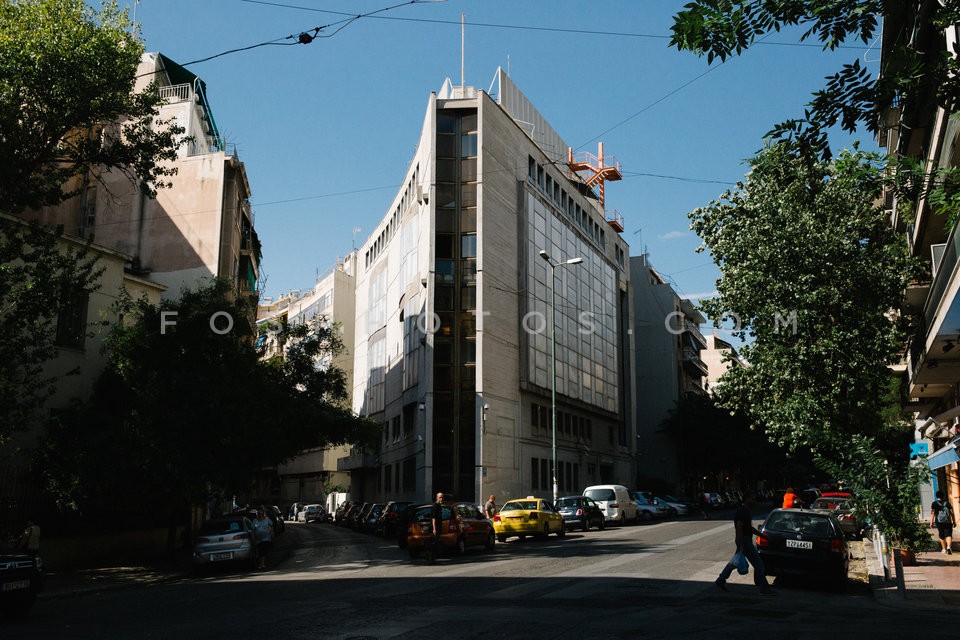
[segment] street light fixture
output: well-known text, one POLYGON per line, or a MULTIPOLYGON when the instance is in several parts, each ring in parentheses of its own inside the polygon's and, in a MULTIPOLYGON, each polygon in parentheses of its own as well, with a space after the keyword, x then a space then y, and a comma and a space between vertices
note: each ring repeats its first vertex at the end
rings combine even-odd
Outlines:
POLYGON ((553 471, 552 478, 553 504, 556 505, 558 498, 557 469, 556 428, 556 324, 555 285, 556 268, 583 263, 583 257, 577 257, 558 263, 553 260, 545 250, 541 250, 539 254, 548 264, 551 269, 550 287, 551 295, 551 312, 552 316, 551 325, 551 412, 552 434, 552 459, 553 471))

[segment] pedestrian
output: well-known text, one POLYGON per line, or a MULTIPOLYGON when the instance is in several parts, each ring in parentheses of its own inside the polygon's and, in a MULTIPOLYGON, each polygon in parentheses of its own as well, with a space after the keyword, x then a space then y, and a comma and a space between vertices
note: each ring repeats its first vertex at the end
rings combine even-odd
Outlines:
POLYGON ((787 488, 783 498, 782 508, 786 509, 791 508, 795 508, 800 506, 800 501, 798 497, 793 488, 787 488))
POLYGON ((432 506, 431 516, 432 532, 433 537, 431 547, 427 555, 427 560, 428 564, 434 564, 437 556, 438 556, 441 548, 440 538, 442 529, 443 513, 443 501, 444 495, 441 491, 436 494, 435 501, 432 506))
POLYGON ((709 514, 710 504, 710 497, 708 492, 700 492, 698 496, 697 506, 703 519, 712 519, 709 514))
POLYGON ((19 540, 16 546, 16 550, 35 556, 39 554, 40 536, 40 527, 28 519, 19 540))
POLYGON ((943 553, 952 555, 952 531, 955 525, 955 521, 952 513, 952 509, 943 492, 939 490, 936 494, 936 499, 931 506, 931 518, 930 527, 936 526, 938 533, 943 553))
POLYGON ((492 520, 497 512, 497 508, 495 495, 490 495, 490 496, 484 507, 484 512, 487 518, 492 520))
POLYGON ((273 525, 271 521, 265 514, 265 509, 262 507, 257 509, 257 516, 253 523, 254 525, 255 539, 258 557, 258 569, 267 569, 267 560, 269 552, 272 546, 273 536, 273 525))
MULTIPOLYGON (((749 508, 755 500, 755 493, 751 490, 746 490, 740 505, 735 512, 733 518, 735 527, 736 553, 742 553, 754 570, 754 582, 761 595, 772 595, 777 594, 767 582, 763 563, 753 542, 752 534, 763 535, 752 525, 752 517, 749 508)), ((736 567, 732 562, 728 562, 716 580, 715 585, 720 589, 726 591, 726 582, 736 567)))

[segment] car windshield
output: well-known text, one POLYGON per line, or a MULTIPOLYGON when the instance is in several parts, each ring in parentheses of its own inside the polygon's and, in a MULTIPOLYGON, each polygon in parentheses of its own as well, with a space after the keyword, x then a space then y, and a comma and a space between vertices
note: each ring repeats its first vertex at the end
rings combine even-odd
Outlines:
POLYGON ((830 510, 837 509, 848 509, 849 505, 847 499, 832 497, 827 498, 821 498, 815 501, 813 508, 818 509, 826 509, 830 510))
POLYGON ((518 510, 537 510, 538 506, 537 501, 518 501, 514 502, 507 502, 502 508, 500 512, 518 510))
POLYGON ((557 508, 572 507, 580 506, 582 498, 578 497, 566 497, 564 498, 559 498, 556 504, 557 508))
POLYGON ((813 536, 828 536, 833 534, 833 529, 828 518, 824 516, 800 511, 780 511, 770 515, 764 525, 764 530, 805 534, 813 536))
MULTIPOLYGON (((431 504, 430 506, 420 507, 414 514, 413 520, 418 522, 429 521, 432 519, 433 506, 431 504)), ((450 507, 444 505, 442 512, 442 520, 451 520, 452 514, 450 507)))
POLYGON ((630 495, 634 500, 636 502, 643 505, 651 504, 646 497, 642 493, 638 492, 635 492, 630 495))
POLYGON ((236 532, 240 532, 244 531, 244 526, 240 520, 210 520, 202 524, 199 530, 199 535, 221 535, 236 532))
POLYGON ((469 519, 479 519, 483 517, 476 506, 469 504, 460 504, 456 505, 457 512, 461 517, 469 519))
POLYGON ((616 499, 615 492, 611 489, 593 489, 585 491, 584 495, 598 501, 615 501, 616 499))

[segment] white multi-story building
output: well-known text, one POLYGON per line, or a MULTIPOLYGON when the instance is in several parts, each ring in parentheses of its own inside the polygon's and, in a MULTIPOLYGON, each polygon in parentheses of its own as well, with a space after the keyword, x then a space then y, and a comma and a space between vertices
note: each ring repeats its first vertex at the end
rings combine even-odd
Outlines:
POLYGON ((439 490, 468 501, 495 494, 500 501, 520 495, 552 495, 554 442, 558 490, 561 495, 580 493, 588 484, 606 482, 630 483, 634 473, 635 449, 631 389, 629 281, 620 215, 603 211, 602 181, 620 179, 617 165, 601 158, 575 159, 566 144, 504 73, 497 70, 496 95, 446 82, 439 93, 430 94, 418 145, 400 189, 374 233, 365 241, 358 254, 354 410, 384 424, 380 451, 351 457, 351 472, 368 472, 372 479, 362 497, 423 499, 439 490), (550 399, 556 382, 556 438, 550 399), (551 305, 551 281, 556 285, 555 326, 551 305), (552 326, 556 327, 555 359, 552 350, 552 326), (582 263, 560 264, 580 257, 582 263))

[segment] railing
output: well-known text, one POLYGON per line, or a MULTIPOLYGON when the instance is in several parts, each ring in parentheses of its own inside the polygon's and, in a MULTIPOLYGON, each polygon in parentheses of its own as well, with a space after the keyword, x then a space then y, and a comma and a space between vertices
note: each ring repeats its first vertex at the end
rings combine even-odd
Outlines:
POLYGON ((161 99, 172 101, 170 102, 186 101, 190 100, 192 95, 192 89, 190 84, 179 84, 165 87, 160 87, 159 91, 161 99))
POLYGON ((615 210, 606 210, 605 215, 606 223, 615 225, 621 229, 625 228, 624 227, 624 220, 623 216, 619 211, 615 210))
POLYGON ((957 232, 958 226, 951 231, 948 241, 938 265, 937 272, 933 279, 933 283, 929 292, 924 310, 924 319, 926 327, 931 327, 945 291, 953 276, 960 252, 960 236, 957 232))

